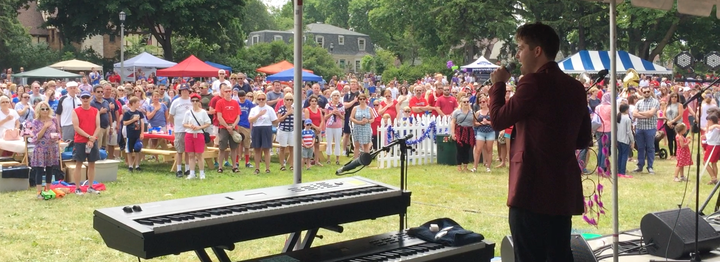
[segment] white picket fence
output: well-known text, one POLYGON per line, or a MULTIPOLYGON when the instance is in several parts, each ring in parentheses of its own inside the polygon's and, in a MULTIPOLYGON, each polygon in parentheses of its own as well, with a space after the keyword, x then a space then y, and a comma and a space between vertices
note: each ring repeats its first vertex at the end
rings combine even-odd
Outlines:
MULTIPOLYGON (((409 165, 422 165, 435 163, 437 158, 437 147, 434 138, 436 134, 449 134, 450 117, 425 116, 417 117, 410 121, 398 119, 392 124, 392 129, 395 133, 392 140, 388 141, 388 126, 385 122, 378 127, 378 141, 374 141, 380 146, 378 148, 386 146, 390 142, 394 141, 396 137, 404 137, 409 134, 414 135, 409 141, 413 142, 418 141, 410 146, 407 155, 409 165), (431 132, 427 133, 427 136, 423 136, 432 124, 430 123, 435 123, 435 127, 436 133, 431 132)), ((388 152, 384 152, 378 155, 375 161, 380 168, 400 167, 400 146, 395 146, 388 152)))

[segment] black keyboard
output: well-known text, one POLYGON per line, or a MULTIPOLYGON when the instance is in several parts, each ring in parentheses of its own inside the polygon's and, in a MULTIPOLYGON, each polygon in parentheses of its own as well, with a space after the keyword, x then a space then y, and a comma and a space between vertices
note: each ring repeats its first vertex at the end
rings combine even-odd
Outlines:
POLYGON ((100 209, 94 211, 94 228, 100 233, 107 246, 145 259, 211 247, 229 246, 237 242, 328 226, 398 214, 405 214, 410 203, 410 192, 403 192, 397 188, 360 177, 349 177, 330 180, 210 195, 165 201, 100 209))
POLYGON ((404 232, 400 233, 394 232, 336 243, 275 255, 248 260, 244 262, 348 262, 393 261, 412 261, 417 262, 421 261, 474 262, 489 262, 494 256, 495 243, 484 241, 457 247, 444 246, 440 244, 426 242, 417 238, 411 237, 404 232))

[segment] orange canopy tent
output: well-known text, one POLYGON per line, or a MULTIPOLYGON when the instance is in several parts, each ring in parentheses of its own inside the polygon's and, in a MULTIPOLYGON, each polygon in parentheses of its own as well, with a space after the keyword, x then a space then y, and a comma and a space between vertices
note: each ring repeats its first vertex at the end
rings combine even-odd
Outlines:
MULTIPOLYGON (((295 68, 293 64, 285 60, 284 60, 277 63, 263 67, 257 69, 256 71, 259 72, 269 74, 275 74, 286 70, 291 68, 295 68)), ((303 69, 302 70, 313 74, 313 70, 303 69)))

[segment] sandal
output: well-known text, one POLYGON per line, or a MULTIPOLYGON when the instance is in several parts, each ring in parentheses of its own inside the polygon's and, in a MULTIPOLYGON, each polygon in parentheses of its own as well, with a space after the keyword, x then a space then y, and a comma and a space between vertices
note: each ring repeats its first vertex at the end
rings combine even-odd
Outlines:
POLYGON ((218 168, 217 171, 217 173, 223 173, 223 169, 222 168, 218 168))
POLYGON ((473 168, 469 170, 470 172, 474 173, 478 170, 475 168, 473 168))
POLYGON ((292 167, 291 165, 289 169, 292 171, 294 170, 293 165, 292 167))
POLYGON ((238 167, 233 167, 232 170, 233 173, 238 173, 239 171, 238 167))
POLYGON ((270 173, 271 172, 270 169, 266 169, 265 172, 266 173, 270 173))
POLYGON ((336 165, 340 165, 340 163, 337 159, 335 162, 336 165))
POLYGON ((280 170, 282 171, 286 171, 286 167, 285 166, 281 166, 280 170))
POLYGON ((718 183, 718 180, 710 180, 712 181, 708 182, 708 185, 714 185, 718 183))
POLYGON ((259 169, 255 169, 254 174, 258 175, 260 173, 259 169))

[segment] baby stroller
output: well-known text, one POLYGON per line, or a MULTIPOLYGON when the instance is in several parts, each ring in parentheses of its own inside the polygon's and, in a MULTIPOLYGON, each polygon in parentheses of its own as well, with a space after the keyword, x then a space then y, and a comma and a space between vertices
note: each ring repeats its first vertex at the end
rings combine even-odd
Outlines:
POLYGON ((666 133, 664 129, 664 123, 657 131, 655 135, 655 141, 654 141, 656 146, 655 155, 659 157, 661 159, 667 159, 668 155, 667 150, 659 147, 659 143, 666 135, 666 133))

